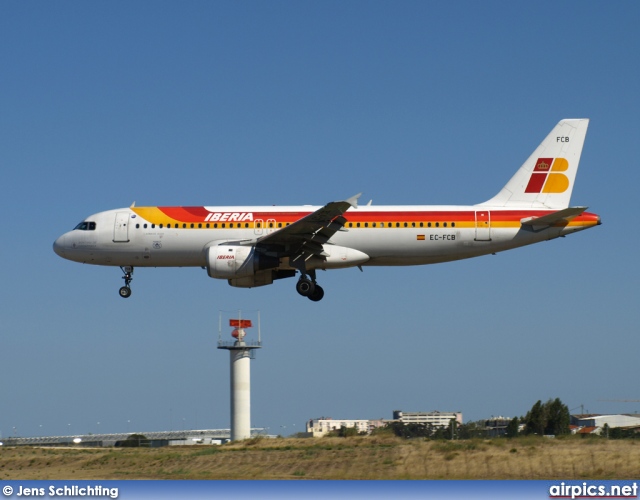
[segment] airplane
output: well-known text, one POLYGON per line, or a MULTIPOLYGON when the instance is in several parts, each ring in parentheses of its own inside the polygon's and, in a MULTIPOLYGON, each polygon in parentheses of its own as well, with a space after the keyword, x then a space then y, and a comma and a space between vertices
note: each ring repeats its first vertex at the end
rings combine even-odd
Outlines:
POLYGON ((121 297, 130 298, 134 267, 202 267, 211 278, 226 279, 231 286, 247 288, 269 285, 276 280, 300 275, 296 285, 297 293, 314 301, 322 300, 325 291, 317 282, 317 270, 372 266, 404 266, 440 263, 491 254, 564 236, 602 224, 600 217, 583 206, 570 206, 570 199, 588 126, 589 119, 564 119, 559 122, 503 188, 489 201, 469 206, 387 206, 358 205, 359 194, 342 201, 330 202, 323 206, 190 206, 180 207, 158 206, 121 208, 93 214, 54 241, 53 249, 60 257, 80 263, 121 267, 125 284, 118 290, 121 297))

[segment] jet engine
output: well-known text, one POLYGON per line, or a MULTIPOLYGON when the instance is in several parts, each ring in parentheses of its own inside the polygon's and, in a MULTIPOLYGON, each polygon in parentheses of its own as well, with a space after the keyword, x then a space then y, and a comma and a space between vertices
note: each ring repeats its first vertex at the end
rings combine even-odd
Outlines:
POLYGON ((209 277, 229 280, 250 277, 263 270, 277 268, 280 263, 277 257, 268 256, 257 252, 255 247, 224 243, 216 246, 210 246, 206 252, 207 270, 209 277))

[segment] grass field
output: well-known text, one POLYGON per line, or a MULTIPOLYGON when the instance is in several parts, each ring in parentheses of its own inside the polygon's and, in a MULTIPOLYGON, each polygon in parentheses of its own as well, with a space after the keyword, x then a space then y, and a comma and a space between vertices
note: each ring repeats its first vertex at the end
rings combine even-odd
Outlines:
POLYGON ((510 439, 447 441, 404 440, 389 435, 346 438, 296 439, 291 438, 255 439, 218 446, 201 446, 117 449, 10 447, 0 448, 0 479, 255 479, 586 479, 638 479, 640 475, 640 443, 630 440, 582 439, 575 437, 552 439, 533 437, 510 439))

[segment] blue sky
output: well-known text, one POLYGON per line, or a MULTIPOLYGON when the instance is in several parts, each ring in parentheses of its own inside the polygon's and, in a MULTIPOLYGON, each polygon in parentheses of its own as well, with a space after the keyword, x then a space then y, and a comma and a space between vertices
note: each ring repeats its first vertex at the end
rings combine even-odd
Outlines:
POLYGON ((462 411, 466 420, 524 414, 536 400, 559 397, 572 409, 582 406, 592 412, 640 411, 640 403, 612 403, 601 399, 639 399, 638 233, 630 223, 640 181, 637 146, 639 97, 640 7, 637 3, 563 2, 28 2, 8 1, 0 3, 0 159, 4 221, 2 298, 0 302, 0 430, 3 436, 229 427, 228 357, 216 349, 218 311, 261 311, 264 347, 252 365, 252 424, 285 434, 300 430, 309 418, 391 418, 392 411, 462 411), (362 200, 380 204, 474 204, 492 197, 561 118, 591 118, 572 202, 601 215, 604 225, 570 237, 488 257, 434 266, 333 271, 318 275, 327 295, 317 304, 297 296, 291 279, 253 290, 235 289, 197 269, 136 269, 132 298, 120 299, 121 270, 81 265, 60 259, 52 250, 53 240, 92 213, 131 205, 319 205, 363 192, 362 200))

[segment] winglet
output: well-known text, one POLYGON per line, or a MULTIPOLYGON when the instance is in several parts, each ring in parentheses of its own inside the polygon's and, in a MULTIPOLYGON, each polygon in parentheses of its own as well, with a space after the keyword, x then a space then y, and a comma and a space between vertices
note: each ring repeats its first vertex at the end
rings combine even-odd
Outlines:
POLYGON ((362 193, 359 193, 344 201, 350 204, 353 208, 357 208, 358 206, 357 202, 362 193))
POLYGON ((130 206, 130 208, 134 208, 135 206, 135 202, 136 204, 135 200, 130 206))

